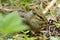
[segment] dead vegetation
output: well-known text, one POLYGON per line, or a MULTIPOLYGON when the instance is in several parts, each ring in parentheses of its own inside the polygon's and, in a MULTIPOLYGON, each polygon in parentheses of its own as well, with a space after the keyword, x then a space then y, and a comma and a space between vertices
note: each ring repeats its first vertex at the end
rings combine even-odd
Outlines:
MULTIPOLYGON (((24 39, 20 39, 22 40, 53 40, 49 38, 52 36, 55 37, 60 37, 60 2, 59 4, 60 1, 58 0, 22 0, 24 1, 20 0, 14 0, 16 1, 12 0, 6 0, 6 2, 1 2, 0 5, 0 12, 4 14, 15 12, 19 12, 18 13, 20 16, 21 17, 23 18, 23 24, 27 25, 31 28, 29 30, 25 30, 22 32, 15 32, 10 35, 11 37, 12 34, 16 34, 14 35, 13 35, 11 39, 13 40, 21 40, 19 39, 21 35, 24 39), (25 33, 26 31, 27 33, 25 33), (28 31, 29 32, 27 32, 27 31, 28 31), (30 36, 27 36, 28 35, 30 36), (27 39, 25 39, 25 38, 26 38, 27 39)), ((6 40, 9 40, 11 38, 7 39, 8 38, 7 36, 6 40)))

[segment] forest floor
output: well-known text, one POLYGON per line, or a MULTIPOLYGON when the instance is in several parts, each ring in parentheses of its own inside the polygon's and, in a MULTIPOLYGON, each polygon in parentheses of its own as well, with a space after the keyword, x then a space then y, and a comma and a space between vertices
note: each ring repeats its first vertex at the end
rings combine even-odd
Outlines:
MULTIPOLYGON (((23 22, 23 26, 24 24, 27 25, 28 25, 29 29, 28 30, 18 31, 10 33, 6 34, 8 35, 2 36, 5 34, 1 33, 0 32, 1 38, 0 36, 0 40, 60 40, 60 0, 1 0, 0 5, 0 13, 4 14, 2 15, 8 15, 10 13, 17 12, 19 15, 23 20, 22 24, 23 22)), ((12 18, 11 21, 13 20, 12 18)), ((9 16, 7 16, 7 17, 8 17, 9 16)), ((8 24, 8 23, 7 22, 7 24, 8 24)), ((20 29, 21 29, 21 28, 20 27, 20 29)))

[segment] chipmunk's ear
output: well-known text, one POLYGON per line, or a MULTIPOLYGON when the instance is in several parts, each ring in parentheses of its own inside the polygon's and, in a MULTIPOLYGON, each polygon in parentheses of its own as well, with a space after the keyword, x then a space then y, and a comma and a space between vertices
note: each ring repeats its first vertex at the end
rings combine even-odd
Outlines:
POLYGON ((27 16, 30 17, 33 15, 34 15, 32 11, 28 11, 30 12, 27 12, 27 16))

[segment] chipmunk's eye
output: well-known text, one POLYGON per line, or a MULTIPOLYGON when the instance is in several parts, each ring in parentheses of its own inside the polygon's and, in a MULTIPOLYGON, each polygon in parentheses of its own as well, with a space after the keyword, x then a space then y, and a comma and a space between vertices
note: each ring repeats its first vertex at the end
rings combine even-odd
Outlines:
POLYGON ((38 16, 42 19, 44 18, 42 16, 38 16))
POLYGON ((37 14, 36 14, 40 19, 44 20, 45 19, 41 16, 37 14))

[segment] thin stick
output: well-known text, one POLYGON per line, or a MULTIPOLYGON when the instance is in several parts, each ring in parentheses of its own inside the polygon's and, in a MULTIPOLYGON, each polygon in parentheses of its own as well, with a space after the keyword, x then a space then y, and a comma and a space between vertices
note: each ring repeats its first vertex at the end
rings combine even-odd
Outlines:
POLYGON ((43 14, 47 13, 47 12, 56 2, 56 0, 52 0, 48 6, 47 6, 43 12, 43 14))

